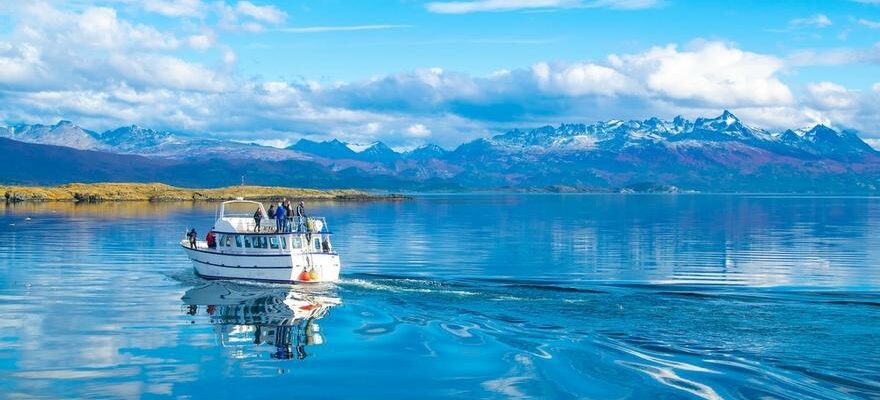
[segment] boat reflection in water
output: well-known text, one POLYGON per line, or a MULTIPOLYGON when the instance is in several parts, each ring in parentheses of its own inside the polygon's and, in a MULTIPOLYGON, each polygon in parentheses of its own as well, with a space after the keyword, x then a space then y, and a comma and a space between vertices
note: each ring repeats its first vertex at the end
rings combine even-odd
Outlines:
POLYGON ((329 309, 342 303, 333 290, 314 287, 263 287, 238 284, 230 282, 218 281, 186 291, 182 299, 185 305, 185 312, 190 315, 208 315, 222 347, 236 348, 243 352, 255 345, 274 346, 271 357, 276 359, 307 358, 306 346, 323 344, 317 321, 327 315, 329 309))

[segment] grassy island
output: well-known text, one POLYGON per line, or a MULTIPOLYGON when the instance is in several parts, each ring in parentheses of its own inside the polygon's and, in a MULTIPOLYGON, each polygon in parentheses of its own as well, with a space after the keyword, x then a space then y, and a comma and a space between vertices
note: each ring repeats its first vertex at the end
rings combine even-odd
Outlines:
POLYGON ((57 186, 46 187, 34 186, 0 186, 0 190, 6 202, 42 201, 89 202, 116 201, 218 201, 231 200, 239 197, 255 200, 262 200, 286 198, 291 199, 363 200, 402 199, 406 196, 392 194, 388 195, 377 195, 355 190, 326 190, 280 187, 254 186, 233 186, 220 188, 202 189, 181 188, 159 183, 73 183, 57 186))

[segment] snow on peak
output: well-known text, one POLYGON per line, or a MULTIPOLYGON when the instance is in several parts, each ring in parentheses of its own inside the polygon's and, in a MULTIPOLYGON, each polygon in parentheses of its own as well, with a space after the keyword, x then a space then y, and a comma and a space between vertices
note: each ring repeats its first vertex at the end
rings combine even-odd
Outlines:
POLYGON ((724 121, 726 125, 732 125, 735 123, 740 122, 740 121, 734 114, 727 110, 724 110, 721 116, 717 118, 720 119, 724 121))
POLYGON ((369 148, 374 146, 380 142, 373 142, 371 143, 366 144, 358 143, 344 143, 348 148, 357 153, 360 153, 369 148))

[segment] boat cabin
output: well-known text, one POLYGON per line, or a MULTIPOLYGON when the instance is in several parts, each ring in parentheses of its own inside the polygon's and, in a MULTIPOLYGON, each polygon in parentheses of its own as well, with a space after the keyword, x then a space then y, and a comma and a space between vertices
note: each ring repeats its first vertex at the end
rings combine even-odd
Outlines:
POLYGON ((330 236, 325 217, 294 217, 290 219, 290 229, 282 232, 276 231, 276 220, 268 218, 268 214, 261 203, 254 201, 234 200, 223 202, 218 208, 213 230, 216 235, 216 251, 223 254, 246 254, 251 255, 270 254, 313 253, 334 254, 331 245, 330 236), (256 211, 263 215, 259 229, 254 218, 256 211))

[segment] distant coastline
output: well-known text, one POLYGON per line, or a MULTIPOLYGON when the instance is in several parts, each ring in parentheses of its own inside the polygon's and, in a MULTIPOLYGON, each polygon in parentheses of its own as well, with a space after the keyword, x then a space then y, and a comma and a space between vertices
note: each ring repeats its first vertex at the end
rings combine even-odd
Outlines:
POLYGON ((272 200, 284 198, 295 200, 301 199, 322 200, 398 200, 410 198, 408 196, 397 194, 373 194, 362 191, 347 189, 330 189, 326 190, 314 189, 265 186, 235 186, 216 188, 182 188, 160 183, 73 183, 56 186, 26 186, 0 185, 0 190, 6 203, 55 201, 64 202, 78 202, 93 203, 109 201, 138 201, 161 202, 186 201, 221 201, 230 200, 240 197, 253 200, 272 200))

